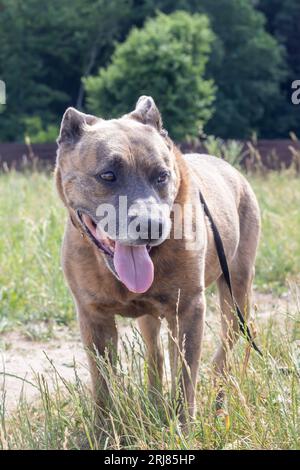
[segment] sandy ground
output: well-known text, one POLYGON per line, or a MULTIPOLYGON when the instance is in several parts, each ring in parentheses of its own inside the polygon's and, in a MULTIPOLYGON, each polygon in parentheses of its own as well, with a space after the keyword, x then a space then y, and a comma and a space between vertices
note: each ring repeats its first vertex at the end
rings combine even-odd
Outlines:
MULTIPOLYGON (((0 401, 3 400, 5 390, 5 408, 9 411, 14 409, 22 392, 28 400, 34 400, 38 390, 27 382, 34 382, 37 373, 50 377, 54 372, 51 361, 61 376, 68 380, 74 380, 74 361, 75 359, 77 372, 82 380, 88 382, 89 378, 86 355, 80 340, 78 328, 55 327, 51 338, 46 341, 30 340, 21 329, 4 333, 0 336, 0 401)), ((290 294, 276 298, 268 294, 255 294, 253 299, 259 322, 268 318, 271 314, 283 319, 287 312, 292 313, 297 309, 297 296, 290 294)), ((217 308, 217 299, 213 294, 208 302, 209 308, 206 322, 209 327, 206 332, 204 347, 212 330, 217 332, 217 316, 214 312, 217 308)), ((127 336, 132 337, 132 325, 136 326, 136 322, 119 324, 120 338, 127 336)), ((162 333, 164 344, 168 335, 165 327, 162 333)))

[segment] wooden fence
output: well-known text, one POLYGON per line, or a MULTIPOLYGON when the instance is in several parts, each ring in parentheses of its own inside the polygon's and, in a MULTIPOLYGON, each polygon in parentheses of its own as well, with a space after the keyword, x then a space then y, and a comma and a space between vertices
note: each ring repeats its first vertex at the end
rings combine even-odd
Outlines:
MULTIPOLYGON (((31 162, 40 167, 42 166, 53 167, 55 162, 57 146, 55 143, 26 145, 18 143, 0 143, 0 168, 10 169, 12 168, 21 169, 27 166, 31 162)), ((263 165, 271 169, 277 169, 290 166, 293 160, 293 153, 291 149, 292 148, 300 153, 300 142, 289 140, 260 140, 255 144, 248 145, 248 142, 243 142, 243 160, 245 164, 249 158, 253 158, 253 148, 257 151, 263 165), (252 145, 252 157, 251 154, 251 145, 252 145)), ((183 152, 206 152, 205 147, 201 143, 196 145, 185 143, 179 144, 183 152)))

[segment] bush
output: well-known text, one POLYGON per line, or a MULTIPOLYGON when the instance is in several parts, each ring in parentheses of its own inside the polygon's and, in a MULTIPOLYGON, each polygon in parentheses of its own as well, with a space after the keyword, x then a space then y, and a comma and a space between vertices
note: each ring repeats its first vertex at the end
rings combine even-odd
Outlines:
POLYGON ((23 118, 23 122, 25 127, 25 141, 28 136, 31 143, 42 143, 55 142, 56 139, 59 133, 59 127, 53 124, 49 124, 43 129, 42 119, 38 116, 30 116, 23 118))
POLYGON ((197 3, 197 9, 208 15, 216 38, 207 68, 208 76, 213 78, 218 87, 216 99, 216 111, 205 130, 208 134, 212 134, 222 138, 242 139, 251 137, 253 132, 269 137, 278 135, 278 130, 274 132, 273 124, 280 95, 280 84, 284 78, 286 65, 283 60, 281 47, 275 39, 265 31, 265 23, 264 16, 255 10, 254 3, 248 0, 202 0, 197 3))
POLYGON ((101 68, 97 76, 86 78, 84 82, 87 93, 87 105, 90 111, 103 117, 115 117, 128 112, 134 105, 139 95, 146 94, 154 97, 163 115, 165 125, 174 139, 182 139, 188 136, 197 136, 199 131, 212 115, 212 107, 215 91, 213 81, 204 79, 205 69, 213 39, 213 34, 206 16, 197 14, 193 15, 184 12, 178 11, 169 16, 161 13, 154 19, 147 21, 143 29, 134 28, 130 33, 125 42, 117 45, 110 65, 106 68, 101 68))
POLYGON ((210 135, 203 144, 209 154, 223 159, 238 169, 240 169, 241 163, 245 154, 243 147, 243 143, 236 140, 229 140, 225 142, 220 138, 210 135))

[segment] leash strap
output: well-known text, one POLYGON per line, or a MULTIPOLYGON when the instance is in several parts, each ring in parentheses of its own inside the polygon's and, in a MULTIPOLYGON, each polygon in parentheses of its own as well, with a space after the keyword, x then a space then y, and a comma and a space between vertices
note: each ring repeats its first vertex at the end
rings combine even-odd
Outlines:
POLYGON ((220 265, 234 305, 237 314, 239 325, 240 330, 247 340, 251 345, 256 352, 261 356, 263 356, 261 351, 256 344, 253 339, 251 333, 247 324, 234 297, 231 283, 230 274, 224 248, 223 242, 218 229, 215 223, 201 192, 199 190, 199 196, 202 206, 203 204, 204 211, 210 222, 213 233, 215 244, 220 265))

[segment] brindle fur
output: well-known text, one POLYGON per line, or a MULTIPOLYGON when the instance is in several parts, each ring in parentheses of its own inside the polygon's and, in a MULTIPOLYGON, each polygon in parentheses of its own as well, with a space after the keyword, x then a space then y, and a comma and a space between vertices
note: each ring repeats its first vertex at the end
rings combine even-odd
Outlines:
MULTIPOLYGON (((115 315, 138 318, 138 323, 147 347, 149 363, 149 379, 151 387, 158 387, 162 377, 162 354, 159 336, 162 318, 166 318, 171 332, 184 352, 185 359, 180 382, 191 417, 195 411, 195 387, 200 357, 206 306, 204 290, 213 282, 217 283, 220 299, 221 313, 221 342, 213 360, 213 368, 219 374, 224 373, 227 366, 227 353, 233 346, 238 337, 238 326, 229 292, 220 269, 210 224, 201 207, 201 222, 198 235, 200 240, 196 250, 186 250, 186 239, 167 239, 152 249, 151 255, 155 270, 155 278, 151 287, 145 294, 134 294, 121 284, 108 268, 103 255, 87 237, 83 236, 75 211, 77 207, 84 207, 94 212, 99 204, 106 202, 116 204, 116 195, 127 194, 130 200, 146 197, 151 189, 148 175, 161 165, 167 166, 171 172, 170 182, 164 194, 159 194, 159 201, 170 205, 192 203, 199 207, 199 193, 200 189, 219 229, 224 245, 231 275, 234 295, 241 310, 248 316, 250 309, 250 298, 260 226, 259 208, 254 194, 245 178, 235 169, 221 159, 205 155, 182 155, 163 130, 160 115, 152 99, 148 97, 141 97, 135 110, 122 118, 107 121, 81 113, 71 108, 67 110, 62 121, 56 170, 56 180, 58 192, 69 213, 62 248, 62 267, 76 305, 83 343, 88 350, 96 349, 100 355, 117 347, 118 336, 115 315), (109 163, 124 168, 122 187, 118 187, 113 191, 95 179, 94 175, 109 163)), ((95 400, 101 404, 106 386, 91 354, 88 355, 95 400)), ((177 383, 176 376, 180 352, 172 338, 169 342, 173 386, 177 383)))

